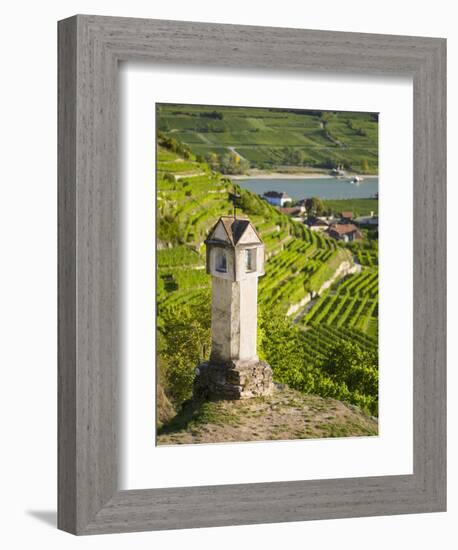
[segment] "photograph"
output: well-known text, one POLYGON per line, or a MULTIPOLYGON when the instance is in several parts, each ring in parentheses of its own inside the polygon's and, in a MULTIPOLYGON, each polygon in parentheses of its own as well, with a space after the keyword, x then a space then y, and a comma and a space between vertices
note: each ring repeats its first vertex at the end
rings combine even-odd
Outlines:
POLYGON ((157 103, 156 107, 156 381, 156 445, 171 445, 368 436, 378 435, 378 113, 276 108, 157 103))

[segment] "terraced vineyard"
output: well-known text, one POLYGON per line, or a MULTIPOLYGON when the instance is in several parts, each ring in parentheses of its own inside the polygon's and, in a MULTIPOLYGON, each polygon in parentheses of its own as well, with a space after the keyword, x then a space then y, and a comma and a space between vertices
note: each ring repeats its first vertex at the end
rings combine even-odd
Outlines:
POLYGON ((306 360, 311 362, 326 358, 328 352, 340 343, 350 341, 355 342, 364 350, 368 351, 377 349, 377 339, 362 332, 356 329, 344 328, 338 328, 328 325, 318 325, 315 327, 305 332, 303 337, 306 344, 306 360))
POLYGON ((321 296, 300 320, 301 324, 306 327, 330 326, 336 329, 354 329, 375 339, 377 338, 378 320, 378 270, 374 268, 363 268, 360 273, 350 275, 333 285, 330 290, 321 296))
POLYGON ((221 156, 235 150, 240 157, 249 161, 251 167, 270 168, 278 166, 305 165, 315 167, 329 168, 338 163, 346 164, 361 172, 376 172, 378 164, 378 116, 374 113, 305 111, 292 110, 236 107, 213 107, 194 105, 163 104, 158 106, 157 117, 160 130, 189 145, 194 154, 206 157, 210 155, 221 156))
MULTIPOLYGON (((265 275, 259 280, 258 304, 259 318, 274 321, 269 327, 262 322, 264 334, 260 342, 275 342, 275 349, 263 343, 258 353, 269 361, 278 379, 306 392, 311 388, 364 407, 369 406, 364 393, 350 391, 344 382, 331 381, 326 373, 319 373, 319 363, 341 343, 357 344, 360 350, 377 351, 378 311, 378 254, 374 243, 351 245, 338 242, 321 233, 311 231, 303 224, 293 221, 256 195, 237 187, 241 196, 239 214, 250 218, 264 242, 266 253, 265 275), (352 275, 336 277, 342 266, 352 267, 355 261, 361 265, 361 271, 352 275), (278 327, 283 321, 285 330, 278 336, 278 327), (307 364, 314 374, 307 374, 307 364), (304 303, 312 296, 312 303, 304 303), (311 378, 316 382, 307 386, 311 378)), ((210 347, 210 323, 211 281, 205 269, 205 238, 220 216, 232 213, 234 207, 228 200, 228 192, 234 190, 234 185, 229 179, 214 171, 204 162, 198 162, 195 155, 181 145, 180 153, 163 147, 158 147, 157 164, 157 273, 158 374, 167 394, 177 408, 190 396, 196 361, 208 358, 210 347)), ((371 396, 370 411, 376 411, 376 397, 371 396)))
POLYGON ((269 306, 276 305, 282 307, 285 311, 290 306, 298 302, 311 292, 318 291, 320 287, 333 273, 340 263, 349 259, 349 255, 343 250, 334 250, 330 248, 318 248, 316 243, 300 241, 295 239, 286 246, 282 253, 271 259, 265 276, 261 279, 259 289, 259 303, 263 306, 269 306))
MULTIPOLYGON (((203 242, 209 230, 220 216, 232 212, 232 206, 228 200, 228 191, 234 188, 230 180, 210 171, 205 163, 197 163, 192 155, 185 163, 179 156, 159 148, 157 167, 157 203, 158 215, 157 288, 160 313, 176 311, 184 303, 208 299, 210 280, 205 271, 203 242), (182 164, 186 164, 187 176, 178 178, 182 164)), ((331 239, 289 219, 259 197, 242 189, 242 212, 249 216, 264 241, 267 259, 266 274, 260 281, 260 307, 276 306, 285 312, 292 303, 298 302, 309 292, 317 291, 321 285, 335 270, 342 261, 350 259, 350 253, 331 239)))
POLYGON ((378 251, 374 250, 358 250, 356 254, 357 262, 364 266, 373 267, 378 266, 378 251))
MULTIPOLYGON (((208 299, 210 282, 205 270, 203 242, 209 230, 220 216, 232 212, 232 205, 228 202, 227 193, 232 187, 230 180, 210 171, 206 163, 198 163, 192 155, 186 162, 178 155, 159 148, 157 168, 157 204, 159 221, 157 263, 158 267, 157 288, 160 311, 175 311, 183 304, 208 299), (174 179, 185 163, 188 172, 185 178, 174 179), (161 231, 161 222, 169 219, 167 230, 161 231)), ((325 281, 329 279, 343 261, 351 261, 350 251, 319 232, 314 232, 284 216, 256 195, 242 189, 242 203, 247 205, 246 211, 265 243, 267 260, 265 276, 259 281, 259 303, 261 308, 277 307, 285 313, 291 305, 299 302, 309 293, 317 292, 325 281)), ((378 290, 377 267, 378 255, 375 250, 358 249, 354 256, 364 268, 361 274, 347 277, 344 281, 339 281, 319 298, 314 305, 299 321, 301 326, 315 327, 322 324, 355 329, 375 335, 377 330, 377 312, 378 290)))

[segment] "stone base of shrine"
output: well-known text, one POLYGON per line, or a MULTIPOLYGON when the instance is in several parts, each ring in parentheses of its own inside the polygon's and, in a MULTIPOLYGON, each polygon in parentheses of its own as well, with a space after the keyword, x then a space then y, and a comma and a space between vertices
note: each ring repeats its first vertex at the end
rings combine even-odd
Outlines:
POLYGON ((257 359, 250 361, 232 361, 224 363, 206 362, 201 363, 196 369, 196 375, 193 387, 193 395, 195 400, 234 400, 271 395, 274 389, 272 378, 272 369, 266 362, 257 359))

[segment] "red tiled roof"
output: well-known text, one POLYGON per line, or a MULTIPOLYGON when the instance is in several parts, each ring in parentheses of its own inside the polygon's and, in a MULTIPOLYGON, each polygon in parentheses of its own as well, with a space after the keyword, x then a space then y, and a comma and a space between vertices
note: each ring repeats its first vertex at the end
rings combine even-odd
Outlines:
POLYGON ((352 211, 343 211, 341 214, 342 217, 347 219, 351 219, 355 216, 354 215, 352 211))
POLYGON ((323 226, 321 227, 327 226, 330 224, 326 221, 316 217, 311 217, 306 220, 306 224, 310 226, 323 226))
POLYGON ((356 232, 356 233, 360 234, 360 232, 358 228, 353 224, 334 224, 330 226, 329 231, 333 231, 339 235, 343 235, 356 232))

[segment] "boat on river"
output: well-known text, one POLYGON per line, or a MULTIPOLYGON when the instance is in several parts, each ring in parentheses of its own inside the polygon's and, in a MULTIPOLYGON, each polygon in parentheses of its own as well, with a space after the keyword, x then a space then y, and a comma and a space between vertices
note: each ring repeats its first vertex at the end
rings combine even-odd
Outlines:
POLYGON ((356 176, 352 176, 349 180, 351 184, 352 183, 358 185, 364 178, 361 176, 355 175, 356 176))

